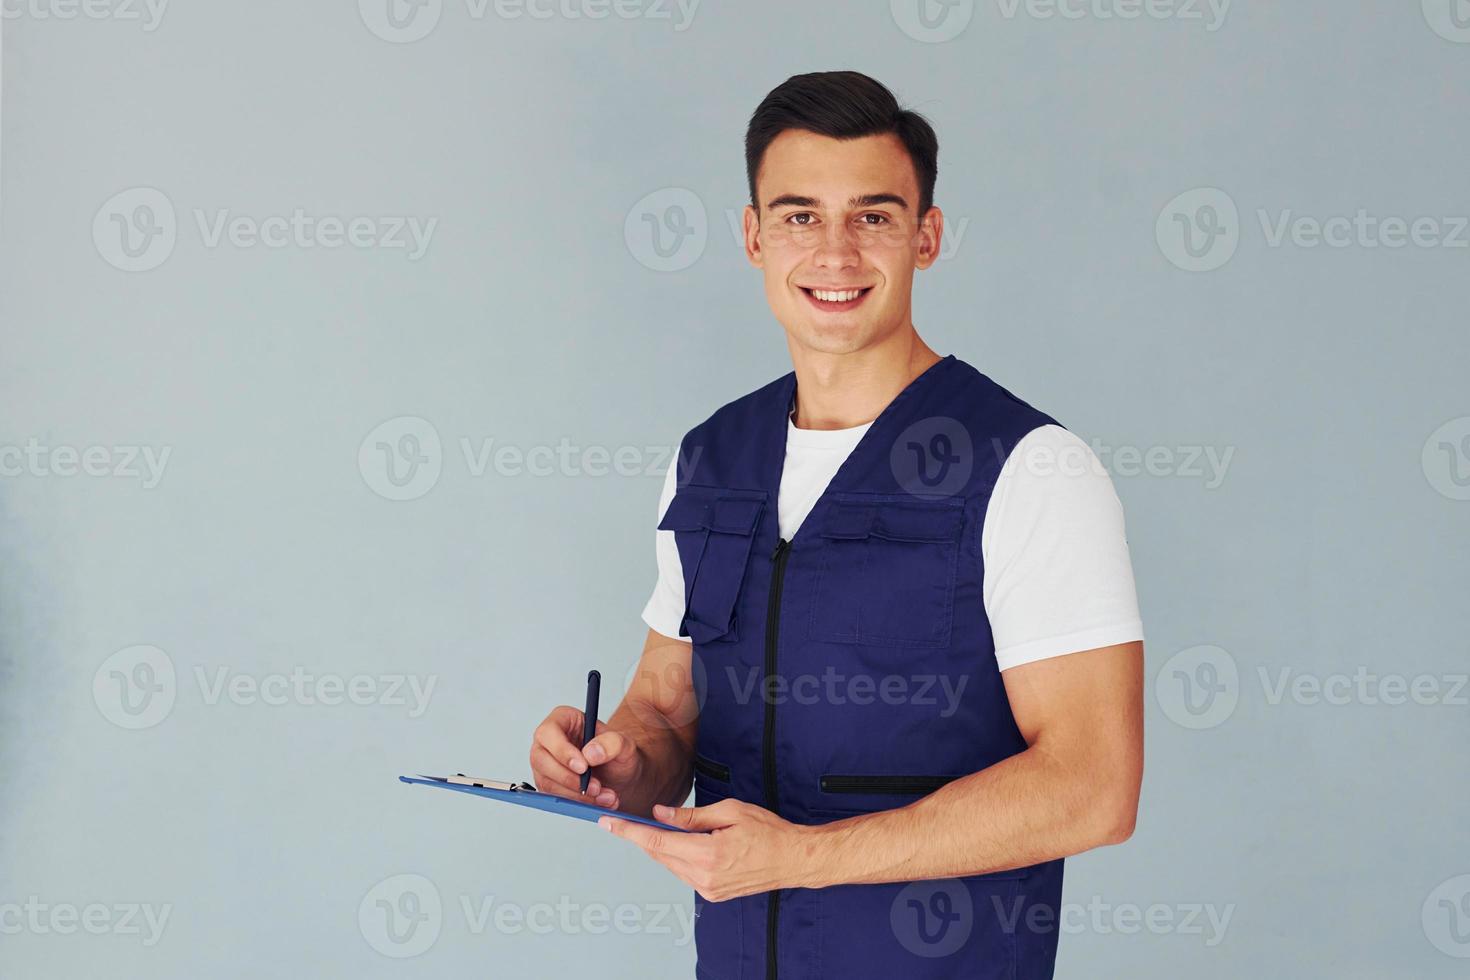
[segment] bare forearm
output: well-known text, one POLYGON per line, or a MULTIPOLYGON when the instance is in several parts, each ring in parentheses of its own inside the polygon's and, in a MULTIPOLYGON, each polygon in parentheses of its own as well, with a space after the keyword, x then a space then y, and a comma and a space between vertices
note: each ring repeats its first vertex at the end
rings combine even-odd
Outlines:
POLYGON ((910 806, 814 827, 806 842, 802 863, 805 887, 956 877, 1025 866, 1126 839, 1131 833, 1137 788, 1126 774, 1115 780, 1100 780, 1080 766, 1066 765, 1037 745, 980 772, 955 781, 910 806))
POLYGON ((631 735, 637 747, 642 765, 637 783, 622 790, 619 809, 647 816, 655 803, 678 806, 686 799, 691 785, 694 730, 688 726, 679 727, 651 702, 629 695, 609 719, 608 726, 631 735))

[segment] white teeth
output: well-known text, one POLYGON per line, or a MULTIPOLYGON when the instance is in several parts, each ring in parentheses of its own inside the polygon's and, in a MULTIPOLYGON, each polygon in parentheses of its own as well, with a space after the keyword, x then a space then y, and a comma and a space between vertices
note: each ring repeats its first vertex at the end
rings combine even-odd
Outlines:
POLYGON ((828 291, 812 289, 812 294, 820 300, 828 302, 845 302, 857 298, 862 292, 862 290, 828 291))

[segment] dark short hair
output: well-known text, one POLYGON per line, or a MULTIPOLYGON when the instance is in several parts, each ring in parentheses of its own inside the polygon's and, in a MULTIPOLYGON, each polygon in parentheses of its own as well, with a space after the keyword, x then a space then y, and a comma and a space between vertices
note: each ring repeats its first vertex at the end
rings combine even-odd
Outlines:
POLYGON ((918 217, 922 217, 932 205, 937 172, 937 137, 930 123, 919 113, 901 108, 891 91, 877 80, 856 71, 843 70, 794 75, 768 93, 750 118, 745 140, 746 167, 752 206, 759 210, 756 188, 757 175, 768 145, 783 131, 795 128, 838 139, 845 139, 892 133, 900 139, 913 162, 920 194, 918 217))

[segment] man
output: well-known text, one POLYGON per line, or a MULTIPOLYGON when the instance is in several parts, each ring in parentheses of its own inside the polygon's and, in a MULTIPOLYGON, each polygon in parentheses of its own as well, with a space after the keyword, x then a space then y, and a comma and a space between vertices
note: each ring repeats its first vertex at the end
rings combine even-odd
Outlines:
POLYGON ((796 75, 771 92, 752 115, 745 143, 752 204, 744 209, 745 249, 785 335, 795 371, 723 407, 687 435, 660 502, 657 586, 642 615, 650 627, 639 668, 621 706, 580 751, 581 711, 560 706, 537 728, 530 758, 538 788, 577 797, 580 773, 592 769, 588 795, 600 803, 701 833, 685 834, 603 817, 602 825, 640 847, 697 890, 697 976, 710 978, 1051 977, 1058 937, 1063 857, 1131 836, 1142 776, 1142 635, 1120 505, 1107 475, 1081 440, 962 361, 934 353, 916 333, 911 317, 912 278, 938 256, 945 218, 932 204, 938 142, 924 118, 900 108, 886 87, 855 71, 796 75), (692 777, 697 806, 683 808, 692 777))

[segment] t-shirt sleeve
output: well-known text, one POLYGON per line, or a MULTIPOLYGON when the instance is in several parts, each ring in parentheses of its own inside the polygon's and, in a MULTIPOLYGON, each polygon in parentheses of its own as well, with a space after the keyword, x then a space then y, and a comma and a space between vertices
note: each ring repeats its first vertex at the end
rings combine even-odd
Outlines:
POLYGON ((992 493, 983 526, 984 602, 994 638, 996 659, 1001 670, 1056 656, 1143 639, 1142 626, 1126 538, 1123 510, 1108 473, 1090 446, 1058 425, 1044 425, 1023 436, 1009 456, 992 493))
MULTIPOLYGON (((655 530, 656 540, 657 580, 652 593, 642 612, 642 619, 650 628, 665 636, 689 642, 689 637, 679 637, 679 628, 683 620, 685 608, 684 585, 681 563, 673 531, 655 530)), ((677 467, 671 462, 661 493, 655 523, 660 522, 675 494, 677 467)))

